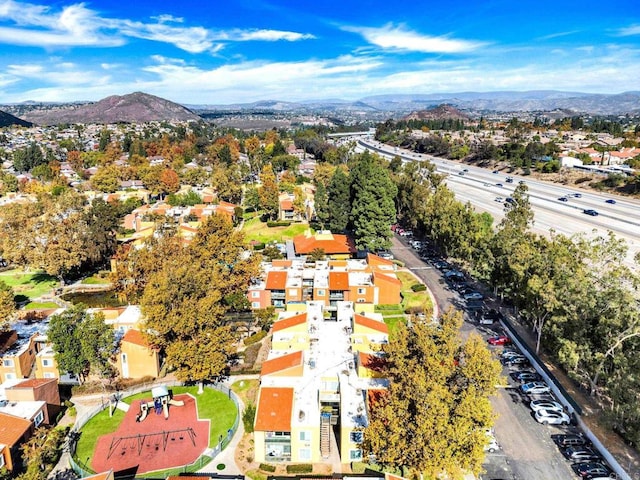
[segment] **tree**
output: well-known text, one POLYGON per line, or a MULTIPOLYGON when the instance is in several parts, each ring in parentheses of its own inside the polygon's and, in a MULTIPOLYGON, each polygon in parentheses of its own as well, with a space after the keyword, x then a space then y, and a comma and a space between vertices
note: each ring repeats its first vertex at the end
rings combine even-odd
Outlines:
POLYGON ((485 445, 487 441, 485 430, 491 427, 494 418, 489 400, 499 379, 501 367, 488 350, 479 336, 473 335, 463 344, 457 337, 462 321, 461 312, 449 311, 440 318, 440 326, 418 321, 411 330, 403 324, 385 348, 390 386, 387 392, 381 394, 370 409, 369 425, 365 428, 362 446, 365 454, 375 455, 376 461, 384 466, 408 470, 409 476, 435 478, 442 476, 456 477, 467 470, 477 474, 481 471, 485 445))
POLYGON ((351 208, 350 191, 349 179, 345 174, 342 168, 336 168, 327 189, 327 208, 330 214, 328 222, 329 229, 335 233, 341 233, 347 229, 349 222, 349 216, 351 208))
POLYGON ((106 165, 108 166, 99 167, 95 174, 91 178, 91 184, 94 189, 101 192, 110 193, 117 191, 119 189, 120 185, 119 173, 118 168, 112 165, 106 165))
POLYGON ((397 195, 397 188, 389 176, 388 171, 381 166, 372 155, 364 152, 352 172, 351 193, 351 216, 356 246, 362 250, 374 251, 388 249, 390 245, 391 232, 390 227, 396 220, 395 200, 397 195))
POLYGON ((177 192, 180 188, 180 180, 178 174, 172 169, 167 168, 162 171, 160 178, 160 187, 163 193, 168 194, 177 192))
POLYGON ((277 217, 279 209, 279 200, 278 196, 279 192, 277 180, 270 163, 264 166, 260 175, 260 179, 262 184, 259 189, 260 203, 260 207, 268 218, 273 219, 277 217))
POLYGON ((315 213, 317 220, 320 224, 321 229, 325 230, 325 225, 327 224, 330 217, 330 213, 328 203, 328 199, 326 187, 321 183, 316 184, 316 188, 314 196, 314 203, 315 213))
POLYGON ((89 371, 90 365, 89 361, 86 357, 82 344, 79 338, 80 327, 85 317, 86 312, 84 305, 76 305, 60 313, 52 316, 50 320, 47 334, 48 340, 52 343, 58 368, 62 372, 68 372, 77 376, 80 382, 82 383, 89 371))
POLYGON ((250 282, 258 273, 258 257, 246 257, 244 238, 226 218, 213 214, 203 224, 190 244, 170 257, 161 259, 162 266, 150 274, 141 301, 141 307, 146 319, 145 332, 151 344, 165 351, 168 364, 174 368, 177 378, 183 381, 201 382, 218 379, 226 374, 228 363, 235 351, 233 343, 236 339, 233 328, 226 321, 226 315, 233 307, 231 300, 239 293, 245 294, 250 282))
POLYGON ((116 374, 110 361, 113 355, 115 340, 115 334, 113 328, 105 323, 104 314, 100 312, 95 314, 87 314, 81 324, 78 333, 78 339, 81 343, 83 355, 89 363, 92 370, 102 378, 110 378, 116 374))
POLYGON ((12 288, 4 282, 0 280, 0 333, 8 329, 10 325, 10 319, 16 310, 15 295, 12 288))

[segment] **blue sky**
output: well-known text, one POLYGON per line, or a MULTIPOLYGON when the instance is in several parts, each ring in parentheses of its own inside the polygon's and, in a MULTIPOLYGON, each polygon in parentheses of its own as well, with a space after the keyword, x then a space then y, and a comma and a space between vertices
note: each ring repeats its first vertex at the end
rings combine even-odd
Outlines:
POLYGON ((224 104, 272 99, 288 101, 334 98, 352 100, 375 94, 548 90, 615 93, 640 89, 640 7, 636 0, 583 1, 446 1, 258 0, 159 0, 33 1, 0 0, 0 102, 95 100, 111 95, 143 91, 185 104, 224 104))

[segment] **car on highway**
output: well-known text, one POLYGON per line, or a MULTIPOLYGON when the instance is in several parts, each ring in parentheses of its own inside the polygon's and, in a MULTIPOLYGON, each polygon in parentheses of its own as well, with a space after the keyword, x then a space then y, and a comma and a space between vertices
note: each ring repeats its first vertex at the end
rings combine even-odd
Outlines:
POLYGON ((561 425, 569 425, 571 421, 569 415, 562 411, 547 410, 541 409, 543 410, 536 410, 534 416, 536 421, 544 425, 550 424, 561 425))
POLYGON ((550 393, 550 388, 545 382, 539 381, 536 381, 521 385, 520 388, 521 392, 527 394, 541 394, 550 393))
POLYGON ((610 204, 616 204, 616 200, 612 199, 608 199, 604 201, 607 203, 610 204))
POLYGON ((491 345, 504 345, 511 344, 511 342, 510 338, 504 335, 497 335, 499 336, 494 336, 487 339, 487 342, 491 345))
POLYGON ((466 300, 480 300, 484 299, 484 297, 482 293, 475 291, 467 293, 463 293, 463 298, 466 300))
POLYGON ((507 197, 505 200, 505 202, 511 204, 515 204, 515 199, 511 197, 507 197))
POLYGON ((499 174, 499 171, 497 170, 495 170, 491 173, 495 174, 499 174))
POLYGON ((568 459, 574 462, 579 462, 602 461, 602 457, 597 452, 592 449, 588 447, 582 446, 578 446, 576 447, 568 447, 562 451, 563 455, 568 459))
POLYGON ((563 197, 559 197, 558 200, 564 202, 568 202, 568 198, 564 196, 563 197))
POLYGON ((501 183, 496 183, 495 186, 502 188, 503 186, 503 184, 501 183))
POLYGON ((572 196, 576 198, 581 198, 582 196, 582 194, 580 193, 573 193, 572 196))
POLYGON ((564 411, 564 407, 559 403, 555 401, 551 400, 534 400, 529 403, 530 408, 534 411, 542 410, 553 411, 564 411))
POLYGON ((504 202, 504 198, 499 196, 495 198, 495 201, 499 203, 500 203, 504 202))
POLYGON ((528 383, 536 381, 541 381, 542 377, 538 373, 529 371, 518 371, 511 374, 511 377, 515 380, 521 383, 528 383))
POLYGON ((514 180, 513 177, 509 176, 507 177, 506 177, 505 181, 508 183, 513 183, 514 180))
POLYGON ((488 183, 484 183, 483 186, 485 187, 489 187, 492 186, 488 183))
POLYGON ((592 209, 587 209, 583 210, 583 213, 592 216, 598 216, 598 212, 596 210, 592 209))
POLYGON ((458 171, 458 175, 463 176, 465 175, 465 172, 464 171, 460 171, 459 173, 458 171))
POLYGON ((605 477, 612 477, 614 472, 607 466, 601 463, 597 462, 583 462, 581 463, 577 463, 572 466, 576 474, 584 478, 592 478, 596 476, 605 477))

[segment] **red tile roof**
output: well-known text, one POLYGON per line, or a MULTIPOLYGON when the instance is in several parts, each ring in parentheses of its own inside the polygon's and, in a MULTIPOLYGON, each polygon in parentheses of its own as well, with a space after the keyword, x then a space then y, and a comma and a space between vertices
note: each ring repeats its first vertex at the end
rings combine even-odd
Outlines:
POLYGON ((0 444, 3 444, 12 447, 21 439, 26 432, 30 430, 32 425, 30 421, 19 417, 4 413, 0 413, 0 444))
POLYGON ((291 327, 306 323, 307 319, 306 312, 301 314, 295 315, 275 322, 272 327, 273 332, 281 331, 291 327))
POLYGON ((293 210, 293 202, 289 199, 285 199, 280 202, 280 206, 281 210, 293 210))
POLYGON ((384 322, 369 318, 365 316, 358 314, 354 314, 354 324, 360 325, 367 328, 383 333, 388 334, 388 327, 384 322))
POLYGON ((379 256, 372 253, 368 253, 367 256, 367 263, 370 265, 393 265, 393 261, 391 260, 385 259, 379 256))
POLYGON ((149 343, 146 340, 143 335, 139 330, 133 329, 129 329, 125 334, 121 341, 126 342, 133 344, 145 347, 149 347, 149 343))
POLYGON ((349 276, 348 272, 329 272, 329 290, 337 290, 344 291, 349 289, 349 276))
POLYGON ((373 273, 374 281, 375 284, 378 280, 393 283, 397 285, 401 285, 401 281, 396 277, 394 273, 390 272, 387 274, 383 272, 381 272, 377 271, 373 273))
POLYGON ((255 427, 255 431, 276 431, 291 432, 291 418, 293 407, 293 402, 294 388, 286 388, 263 387, 260 391, 259 400, 256 414, 255 427))
POLYGON ((286 286, 287 275, 287 271, 271 271, 267 273, 266 287, 264 287, 268 290, 284 290, 286 286))
POLYGON ((293 240, 295 250, 297 254, 308 254, 315 249, 322 249, 327 255, 336 254, 352 254, 356 252, 355 244, 351 238, 345 235, 340 235, 334 234, 332 239, 317 239, 313 236, 308 236, 303 234, 296 236, 293 240))
POLYGON ((262 364, 261 375, 268 375, 272 373, 279 372, 302 365, 303 361, 303 355, 302 351, 298 351, 265 361, 262 364))
POLYGON ((48 384, 53 382, 57 383, 57 378, 41 378, 43 379, 31 378, 33 379, 28 379, 10 387, 10 389, 29 388, 36 388, 42 385, 48 384))

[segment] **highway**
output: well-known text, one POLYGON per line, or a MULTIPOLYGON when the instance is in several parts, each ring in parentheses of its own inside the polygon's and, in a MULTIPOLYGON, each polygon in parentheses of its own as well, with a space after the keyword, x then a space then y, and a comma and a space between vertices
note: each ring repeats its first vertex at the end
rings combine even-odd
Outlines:
POLYGON ((446 183, 459 200, 470 203, 476 210, 490 213, 498 224, 504 215, 504 202, 495 201, 499 197, 505 199, 510 196, 520 181, 526 182, 534 217, 533 231, 548 236, 552 230, 569 236, 578 233, 584 233, 590 237, 598 235, 606 237, 608 230, 627 242, 629 250, 625 263, 629 266, 637 267, 632 259, 640 250, 640 201, 617 195, 603 194, 584 189, 579 189, 533 179, 529 176, 515 176, 503 171, 496 173, 492 171, 426 155, 417 154, 373 141, 358 140, 358 150, 369 149, 390 158, 398 154, 404 161, 430 161, 435 164, 437 172, 447 174, 446 183), (598 212, 597 216, 587 215, 582 211, 592 209, 598 212), (512 176, 513 184, 506 181, 507 176, 512 176), (606 203, 609 198, 615 200, 615 204, 606 203), (566 203, 557 199, 561 197, 567 198, 566 203), (581 193, 581 198, 573 196, 581 193))

